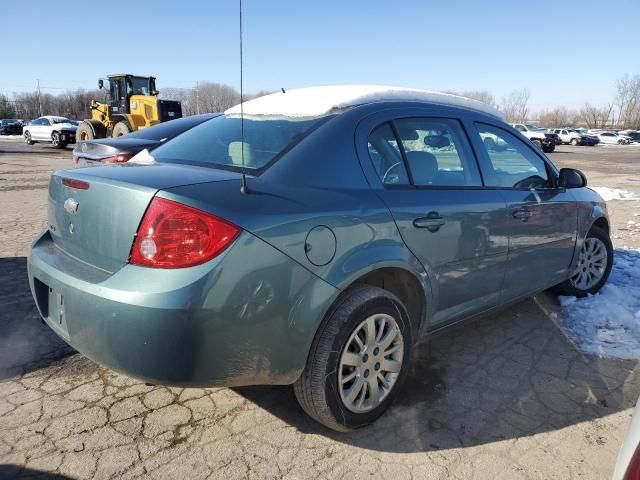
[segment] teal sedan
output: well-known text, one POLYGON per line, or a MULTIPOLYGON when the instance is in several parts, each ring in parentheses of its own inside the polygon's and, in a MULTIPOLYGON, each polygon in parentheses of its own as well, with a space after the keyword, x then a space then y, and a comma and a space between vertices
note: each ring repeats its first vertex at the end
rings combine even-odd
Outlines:
POLYGON ((613 259, 606 205, 576 169, 557 169, 544 154, 503 121, 500 113, 480 103, 452 95, 389 87, 335 86, 284 91, 249 101, 201 124, 149 152, 143 151, 125 164, 54 172, 49 185, 48 228, 34 241, 28 261, 30 287, 39 311, 46 324, 78 351, 102 365, 152 383, 186 386, 292 385, 302 408, 314 419, 332 429, 344 431, 371 423, 388 408, 406 374, 414 345, 441 329, 553 287, 567 295, 583 296, 597 292, 607 280, 613 259))

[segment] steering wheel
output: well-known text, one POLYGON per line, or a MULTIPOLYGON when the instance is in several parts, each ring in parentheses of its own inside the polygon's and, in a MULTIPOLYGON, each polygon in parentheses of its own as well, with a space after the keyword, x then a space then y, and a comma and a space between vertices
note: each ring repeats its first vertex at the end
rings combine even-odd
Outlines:
POLYGON ((403 163, 399 161, 390 166, 386 171, 383 176, 382 179, 383 184, 391 183, 394 184, 399 182, 400 178, 400 172, 396 172, 397 179, 396 177, 395 181, 387 182, 388 176, 389 178, 392 174, 393 170, 398 168, 403 163))

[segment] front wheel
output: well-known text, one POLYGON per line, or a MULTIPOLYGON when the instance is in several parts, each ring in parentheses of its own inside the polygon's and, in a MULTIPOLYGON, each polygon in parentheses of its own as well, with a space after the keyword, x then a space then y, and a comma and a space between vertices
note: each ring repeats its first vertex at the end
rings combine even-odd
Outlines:
POLYGON ((609 236, 605 230, 596 226, 593 226, 585 239, 581 250, 579 254, 577 263, 569 279, 558 286, 559 293, 570 296, 585 297, 588 295, 597 293, 603 286, 606 282, 610 274, 613 264, 613 247, 609 236))
POLYGON ((319 329, 313 342, 304 371, 294 385, 294 391, 299 403, 308 415, 329 428, 339 431, 347 431, 370 424, 383 414, 390 405, 406 374, 412 348, 412 333, 405 307, 396 296, 381 288, 363 285, 347 292, 340 298, 319 329))
POLYGON ((541 149, 543 148, 542 141, 538 139, 533 139, 532 141, 537 147, 541 149))
POLYGON ((52 137, 52 145, 56 148, 62 149, 66 148, 67 144, 67 143, 61 140, 61 135, 57 132, 53 132, 52 137))
POLYGON ((575 138, 573 139, 572 139, 570 143, 574 146, 578 146, 579 141, 577 141, 579 140, 575 138))

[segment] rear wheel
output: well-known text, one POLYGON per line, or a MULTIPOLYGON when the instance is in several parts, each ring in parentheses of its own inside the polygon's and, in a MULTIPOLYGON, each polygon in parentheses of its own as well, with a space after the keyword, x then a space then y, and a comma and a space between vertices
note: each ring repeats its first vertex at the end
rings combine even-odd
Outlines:
POLYGON ((606 282, 610 274, 613 263, 613 247, 609 236, 605 230, 594 225, 585 239, 581 250, 579 254, 576 266, 571 274, 570 278, 558 286, 559 293, 566 295, 580 297, 584 297, 598 292, 606 282))
POLYGON ((570 145, 577 146, 579 142, 578 139, 574 138, 573 138, 570 143, 572 144, 570 145))
POLYGON ((551 145, 543 146, 542 149, 545 154, 546 153, 552 153, 555 149, 555 144, 549 144, 551 145))
POLYGON ((406 310, 398 298, 386 290, 370 286, 359 286, 343 295, 319 329, 312 345, 305 369, 294 385, 294 392, 302 408, 315 420, 332 429, 339 431, 348 431, 371 423, 381 416, 390 405, 406 374, 412 346, 411 330, 406 310))
POLYGON ((29 145, 33 145, 34 143, 34 142, 31 137, 31 135, 28 131, 24 133, 24 139, 26 144, 29 145))
POLYGON ((76 142, 84 141, 88 141, 93 140, 95 136, 93 130, 91 126, 85 122, 81 122, 76 131, 76 142))
POLYGON ((542 149, 542 141, 538 139, 533 139, 532 141, 538 148, 542 149))
POLYGON ((131 130, 126 122, 122 121, 116 124, 113 129, 112 133, 112 137, 119 137, 127 134, 131 132, 131 130))

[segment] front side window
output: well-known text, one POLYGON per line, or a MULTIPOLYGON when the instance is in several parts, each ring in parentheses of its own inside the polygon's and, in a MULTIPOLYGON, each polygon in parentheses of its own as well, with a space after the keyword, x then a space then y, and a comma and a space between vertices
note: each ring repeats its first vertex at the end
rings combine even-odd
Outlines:
POLYGON ((407 164, 415 186, 440 186, 444 187, 473 186, 481 186, 482 182, 478 168, 461 125, 457 120, 442 118, 406 118, 395 121, 397 131, 405 151, 407 164))
POLYGON ((518 138, 503 129, 480 123, 475 123, 489 160, 492 171, 485 175, 485 182, 486 186, 523 189, 538 188, 547 188, 551 187, 545 163, 534 151, 518 138))
POLYGON ((324 117, 300 120, 284 117, 255 117, 244 115, 244 136, 241 135, 241 120, 239 115, 230 114, 218 116, 196 126, 153 150, 153 157, 160 162, 189 164, 215 167, 240 171, 244 159, 245 168, 252 170, 261 170, 281 156, 303 138, 309 131, 330 117, 324 117))

